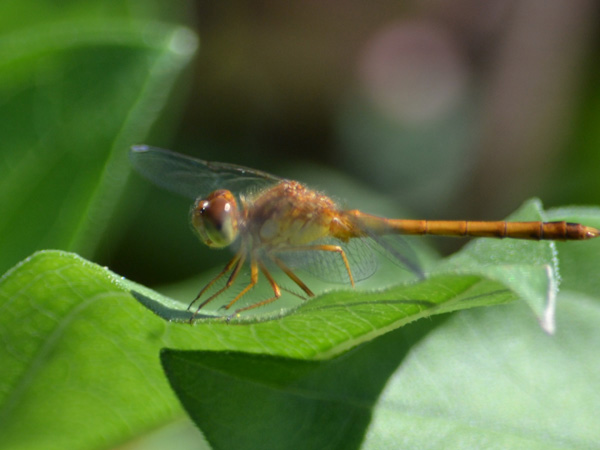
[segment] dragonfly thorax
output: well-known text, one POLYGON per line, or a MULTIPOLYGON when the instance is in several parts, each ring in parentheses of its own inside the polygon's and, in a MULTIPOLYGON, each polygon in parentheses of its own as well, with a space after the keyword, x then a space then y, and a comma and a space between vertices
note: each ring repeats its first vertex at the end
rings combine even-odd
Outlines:
POLYGON ((252 236, 253 241, 266 248, 285 248, 312 245, 316 242, 330 236, 330 232, 333 222, 339 222, 341 212, 334 202, 317 191, 312 190, 295 181, 283 180, 278 184, 264 191, 246 203, 244 208, 246 212, 245 225, 252 236))
POLYGON ((198 199, 195 204, 191 212, 191 222, 193 227, 201 239, 207 246, 215 248, 221 248, 230 245, 237 237, 239 233, 239 224, 240 214, 236 199, 230 191, 226 190, 217 190, 208 195, 205 199, 198 199))

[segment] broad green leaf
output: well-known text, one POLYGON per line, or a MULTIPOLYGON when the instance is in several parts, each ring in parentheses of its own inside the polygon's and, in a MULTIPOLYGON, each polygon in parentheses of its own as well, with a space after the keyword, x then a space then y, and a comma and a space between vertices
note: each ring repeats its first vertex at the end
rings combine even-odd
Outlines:
POLYGON ((191 57, 196 46, 195 36, 185 28, 154 22, 113 18, 105 20, 97 18, 50 21, 4 32, 0 40, 0 130, 3 152, 0 162, 0 248, 0 273, 35 250, 46 248, 70 249, 90 257, 98 245, 125 184, 130 169, 126 157, 126 148, 146 135, 166 101, 176 78, 191 57))
POLYGON ((311 361, 242 353, 166 350, 161 355, 168 378, 191 417, 205 433, 207 439, 215 449, 235 448, 288 449, 325 448, 358 449, 371 418, 373 408, 386 381, 416 342, 443 320, 437 318, 432 321, 422 321, 380 337, 331 360, 311 361))
POLYGON ((321 448, 431 448, 450 449, 473 448, 594 448, 600 437, 597 419, 600 409, 600 365, 595 355, 596 344, 600 341, 598 299, 567 292, 559 296, 559 329, 554 337, 531 325, 531 313, 522 302, 498 308, 480 308, 411 324, 380 337, 331 360, 311 361, 235 353, 170 350, 162 352, 162 360, 171 383, 189 414, 202 430, 215 449, 237 448, 286 449, 321 448))
MULTIPOLYGON (((499 304, 518 299, 514 293, 499 283, 479 276, 457 275, 441 275, 432 277, 420 283, 405 285, 380 291, 355 292, 351 291, 335 291, 321 295, 296 308, 275 313, 254 315, 228 320, 226 316, 216 318, 206 315, 196 320, 196 329, 205 330, 207 326, 212 331, 202 337, 202 348, 216 350, 234 350, 255 353, 261 353, 308 359, 322 359, 331 357, 417 319, 441 313, 478 306, 499 304)), ((154 300, 149 296, 134 291, 134 295, 146 306, 157 314, 186 322, 192 317, 192 312, 168 308, 170 299, 154 300)))
POLYGON ((168 387, 158 361, 158 350, 165 346, 184 348, 195 339, 190 326, 170 331, 171 326, 141 307, 127 292, 133 286, 107 270, 68 253, 49 251, 35 254, 6 274, 0 281, 0 358, 2 365, 0 380, 0 449, 67 449, 109 448, 122 441, 171 420, 180 413, 178 403, 168 387))
POLYGON ((394 448, 429 448, 452 449, 475 448, 546 449, 569 449, 596 448, 600 439, 600 429, 597 418, 600 413, 600 362, 597 357, 597 345, 600 341, 600 313, 598 299, 562 290, 558 297, 557 320, 559 325, 555 336, 550 336, 530 325, 530 311, 521 303, 514 303, 497 309, 487 308, 465 311, 455 315, 416 344, 389 381, 376 405, 362 448, 369 449, 394 448))

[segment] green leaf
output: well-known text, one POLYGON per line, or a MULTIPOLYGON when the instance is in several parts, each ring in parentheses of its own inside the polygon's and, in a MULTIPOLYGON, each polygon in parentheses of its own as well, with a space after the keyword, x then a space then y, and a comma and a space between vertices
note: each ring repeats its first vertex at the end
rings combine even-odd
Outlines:
POLYGON ((237 353, 166 350, 161 355, 168 378, 189 414, 202 430, 215 449, 385 448, 438 448, 442 449, 487 448, 543 449, 552 448, 594 448, 600 437, 596 419, 600 411, 600 368, 594 343, 600 342, 598 298, 560 294, 558 308, 560 327, 552 338, 531 325, 531 313, 522 302, 498 308, 480 308, 415 323, 382 336, 331 360, 319 361, 295 360, 237 353))
POLYGON ((165 350, 160 354, 168 377, 189 414, 202 430, 215 449, 235 448, 288 449, 327 448, 357 449, 371 418, 373 407, 387 379, 406 355, 411 346, 442 320, 437 319, 397 330, 354 349, 340 357, 329 360, 312 361, 239 353, 165 350))
POLYGON ((600 363, 597 357, 597 344, 600 340, 598 299, 564 292, 559 295, 557 312, 559 325, 556 335, 549 336, 530 326, 530 311, 521 303, 514 303, 497 309, 487 308, 465 311, 453 316, 412 348, 411 352, 388 382, 376 405, 362 448, 369 449, 392 448, 441 448, 445 449, 478 448, 543 449, 595 448, 600 440, 600 430, 597 419, 600 409, 600 363))
MULTIPOLYGON (((197 328, 205 331, 208 326, 211 332, 202 338, 201 348, 213 350, 231 350, 284 356, 307 359, 322 359, 332 357, 360 344, 420 318, 451 311, 485 305, 501 304, 516 299, 516 295, 504 286, 494 281, 479 276, 457 275, 438 275, 416 284, 403 285, 380 291, 355 292, 346 290, 330 292, 310 300, 299 307, 269 314, 258 313, 228 320, 227 316, 213 317, 206 315, 196 321, 197 328)), ((192 316, 191 312, 180 309, 186 307, 182 304, 175 310, 173 300, 163 298, 160 302, 134 290, 135 297, 154 312, 172 320, 188 321, 192 316)))
POLYGON ((169 325, 140 306, 128 293, 133 285, 105 269, 68 253, 47 250, 34 255, 7 273, 0 281, 0 323, 2 374, 0 378, 0 449, 80 449, 110 447, 134 435, 171 420, 180 413, 178 404, 165 381, 157 357, 159 349, 166 345, 184 348, 194 339, 191 327, 179 327, 171 333, 169 325))
POLYGON ((0 40, 0 79, 0 134, 3 140, 3 154, 0 160, 0 245, 0 272, 4 272, 17 261, 42 248, 71 249, 89 257, 93 254, 105 232, 130 171, 125 150, 145 135, 165 104, 174 81, 194 52, 197 38, 186 28, 150 21, 128 20, 122 18, 100 19, 82 15, 76 20, 48 21, 17 30, 5 31, 0 40))

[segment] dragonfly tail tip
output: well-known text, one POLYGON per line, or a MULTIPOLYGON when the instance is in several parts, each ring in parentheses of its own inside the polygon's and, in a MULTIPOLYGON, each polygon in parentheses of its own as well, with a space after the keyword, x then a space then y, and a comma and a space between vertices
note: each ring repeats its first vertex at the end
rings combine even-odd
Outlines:
POLYGON ((593 227, 590 227, 586 226, 585 229, 585 238, 588 239, 596 238, 596 237, 600 236, 600 230, 597 229, 593 227))

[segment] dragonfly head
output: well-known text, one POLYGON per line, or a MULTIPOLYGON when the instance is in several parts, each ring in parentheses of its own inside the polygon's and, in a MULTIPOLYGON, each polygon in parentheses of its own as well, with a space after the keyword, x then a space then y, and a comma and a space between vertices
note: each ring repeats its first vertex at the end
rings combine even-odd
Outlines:
POLYGON ((191 221, 194 228, 199 235, 201 239, 207 246, 215 248, 221 248, 230 245, 238 236, 239 211, 236 199, 230 191, 226 190, 217 190, 208 195, 205 199, 198 199, 195 204, 191 212, 191 221))

